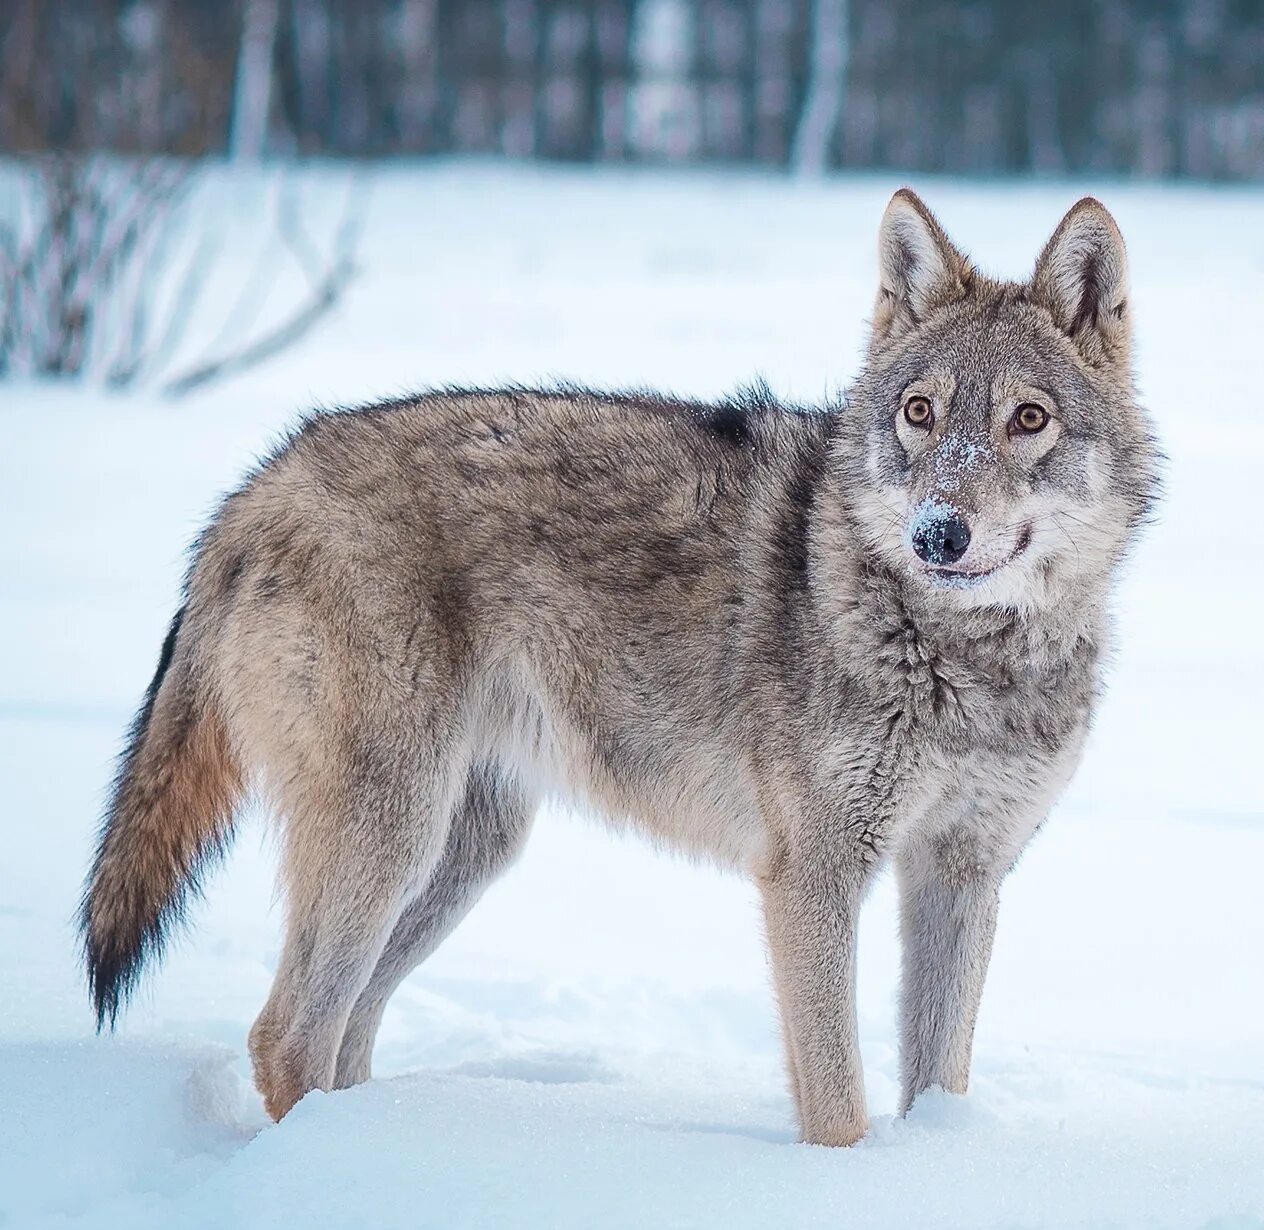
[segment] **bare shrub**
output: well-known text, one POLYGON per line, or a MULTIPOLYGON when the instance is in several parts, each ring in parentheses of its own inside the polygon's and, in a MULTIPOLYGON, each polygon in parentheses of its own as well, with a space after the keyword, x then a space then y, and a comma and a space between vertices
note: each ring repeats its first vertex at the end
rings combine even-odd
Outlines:
POLYGON ((304 222, 303 202, 294 186, 283 182, 275 194, 266 243, 289 260, 300 274, 300 289, 276 318, 245 336, 233 335, 232 323, 256 318, 269 289, 255 273, 248 273, 234 295, 229 319, 212 328, 207 291, 222 238, 204 209, 193 208, 200 173, 195 163, 163 159, 122 160, 62 155, 23 160, 9 217, 0 219, 0 376, 76 378, 117 388, 153 383, 174 397, 258 365, 296 343, 336 306, 355 275, 363 197, 356 187, 349 191, 332 240, 322 247, 313 241, 304 222))

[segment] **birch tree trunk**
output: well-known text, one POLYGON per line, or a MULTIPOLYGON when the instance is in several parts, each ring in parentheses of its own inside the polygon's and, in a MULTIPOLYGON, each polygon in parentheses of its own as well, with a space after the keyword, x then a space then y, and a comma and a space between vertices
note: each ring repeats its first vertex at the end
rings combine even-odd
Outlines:
POLYGON ((229 134, 229 158, 238 162, 260 160, 266 151, 272 91, 273 69, 273 54, 279 15, 279 0, 246 0, 242 22, 241 46, 239 51, 229 134))
POLYGON ((805 104, 795 137, 792 159, 794 170, 806 174, 820 174, 829 168, 832 142, 837 133, 844 98, 848 56, 848 0, 813 0, 810 43, 811 51, 805 104))

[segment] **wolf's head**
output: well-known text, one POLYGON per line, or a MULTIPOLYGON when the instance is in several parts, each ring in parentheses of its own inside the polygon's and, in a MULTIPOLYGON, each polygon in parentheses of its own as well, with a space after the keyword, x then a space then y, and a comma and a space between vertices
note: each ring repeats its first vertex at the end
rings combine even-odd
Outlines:
POLYGON ((1041 253, 1029 282, 1008 284, 980 276, 917 196, 905 189, 896 193, 883 216, 879 236, 880 284, 865 365, 843 416, 842 447, 847 502, 873 553, 931 601, 960 606, 1042 607, 1102 581, 1121 554, 1153 498, 1156 452, 1146 417, 1135 403, 1129 358, 1131 326, 1123 239, 1112 217, 1098 201, 1085 197, 1068 212, 1041 253))

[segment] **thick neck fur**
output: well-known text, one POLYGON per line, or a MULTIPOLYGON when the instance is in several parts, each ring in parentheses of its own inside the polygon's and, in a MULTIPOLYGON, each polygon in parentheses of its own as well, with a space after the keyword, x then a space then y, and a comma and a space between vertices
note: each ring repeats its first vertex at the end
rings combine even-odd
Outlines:
POLYGON ((771 600, 764 619, 779 632, 787 657, 781 669, 796 680, 803 703, 830 706, 842 695, 864 700, 903 724, 917 726, 952 745, 1038 742, 1052 751, 1084 724, 1096 691, 1099 665, 1108 637, 1107 597, 1110 575, 1051 578, 1038 605, 1026 610, 964 604, 955 594, 930 590, 877 558, 869 549, 830 456, 832 430, 818 428, 782 457, 775 496, 758 508, 754 530, 763 545, 757 570, 771 600))
POLYGON ((1040 603, 1025 608, 960 603, 957 593, 931 590, 918 580, 891 567, 865 546, 864 536, 843 494, 822 486, 813 524, 813 597, 821 612, 844 633, 843 640, 865 650, 872 637, 909 636, 936 658, 1008 660, 1029 674, 1060 670, 1065 663, 1080 656, 1086 643, 1097 643, 1104 633, 1107 578, 1059 577, 1046 582, 1040 603))

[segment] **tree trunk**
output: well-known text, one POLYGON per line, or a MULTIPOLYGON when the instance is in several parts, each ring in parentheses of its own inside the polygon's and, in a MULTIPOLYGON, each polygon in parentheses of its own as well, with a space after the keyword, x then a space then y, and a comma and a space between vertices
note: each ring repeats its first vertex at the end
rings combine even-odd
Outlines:
POLYGON ((266 151, 272 93, 273 55, 279 15, 279 0, 245 0, 229 136, 229 158, 238 162, 260 160, 266 151))
POLYGON ((811 53, 805 106, 795 138, 792 160, 793 168, 800 173, 821 174, 830 167, 832 146, 836 137, 844 99, 848 52, 848 0, 812 0, 811 53))

